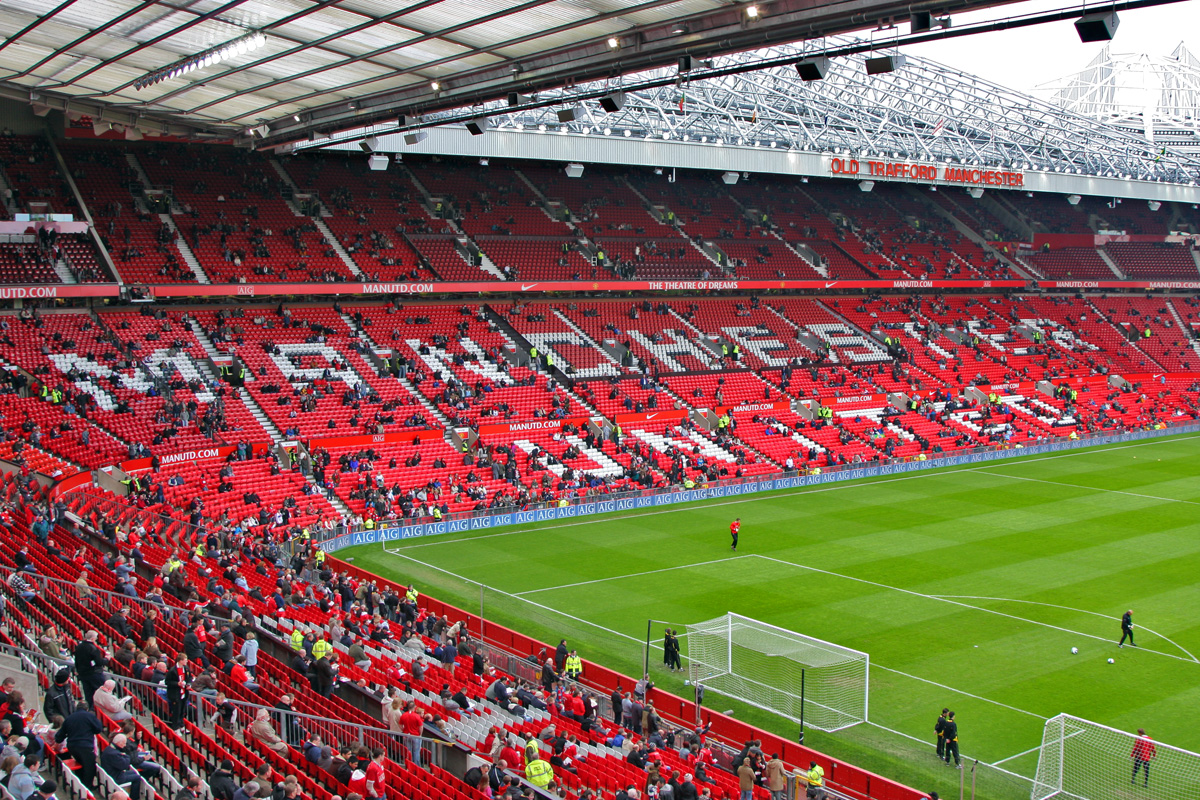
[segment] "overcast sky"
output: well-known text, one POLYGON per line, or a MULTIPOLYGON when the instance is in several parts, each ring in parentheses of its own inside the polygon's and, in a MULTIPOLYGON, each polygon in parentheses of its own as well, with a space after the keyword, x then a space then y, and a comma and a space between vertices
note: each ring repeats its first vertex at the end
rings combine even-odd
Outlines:
MULTIPOLYGON (((1001 85, 1031 93, 1037 86, 1080 71, 1100 52, 1105 43, 1080 43, 1072 21, 1064 21, 1015 30, 962 37, 956 39, 904 47, 903 52, 925 57, 985 78, 1001 85)), ((1120 24, 1112 44, 1113 53, 1149 53, 1153 55, 1169 55, 1181 41, 1195 54, 1200 55, 1200 0, 1189 1, 1119 13, 1120 24)), ((972 13, 953 15, 953 28, 969 23, 1067 7, 1068 3, 1033 0, 972 13)))

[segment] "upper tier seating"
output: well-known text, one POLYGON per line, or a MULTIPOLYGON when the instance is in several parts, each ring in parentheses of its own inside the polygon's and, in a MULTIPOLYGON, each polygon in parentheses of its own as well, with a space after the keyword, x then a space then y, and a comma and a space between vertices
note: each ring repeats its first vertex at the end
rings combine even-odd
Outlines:
POLYGON ((159 143, 134 149, 140 163, 155 185, 171 185, 175 199, 186 211, 176 221, 193 253, 213 282, 321 282, 350 280, 353 276, 310 219, 288 208, 280 193, 280 180, 265 157, 252 152, 183 145, 159 143))

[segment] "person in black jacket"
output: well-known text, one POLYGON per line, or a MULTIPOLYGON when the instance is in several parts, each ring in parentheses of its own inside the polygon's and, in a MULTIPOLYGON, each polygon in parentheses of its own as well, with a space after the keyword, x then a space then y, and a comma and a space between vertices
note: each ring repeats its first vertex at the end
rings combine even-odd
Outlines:
POLYGON ((189 661, 194 661, 198 660, 202 663, 204 667, 208 667, 210 664, 206 651, 206 644, 200 640, 198 631, 202 629, 200 625, 195 628, 190 629, 184 638, 183 642, 184 652, 189 661))
POLYGON ((109 618, 108 623, 115 630, 120 634, 120 640, 131 638, 132 630, 128 620, 128 615, 129 611, 127 606, 123 606, 109 618))
POLYGON ((104 682, 107 678, 104 672, 104 668, 107 664, 107 658, 105 653, 96 643, 99 634, 94 630, 88 630, 84 636, 84 640, 77 645, 74 652, 74 660, 75 668, 79 676, 84 699, 90 706, 95 692, 104 682))
POLYGON ((119 785, 124 784, 130 784, 128 792, 130 800, 139 800, 142 782, 139 773, 132 768, 130 758, 124 749, 127 743, 127 737, 123 734, 116 734, 112 739, 110 744, 100 754, 100 765, 112 780, 119 785))
POLYGON ((556 649, 555 662, 555 671, 561 673, 564 669, 566 660, 569 654, 569 649, 566 640, 562 639, 556 649))
POLYGON ((950 764, 952 754, 954 759, 955 764, 958 769, 962 768, 961 761, 959 756, 958 733, 958 726, 956 721, 954 711, 949 711, 947 717, 943 730, 945 742, 944 756, 946 764, 950 764))
POLYGON ((68 668, 62 668, 55 674, 53 685, 46 691, 43 708, 44 715, 47 721, 52 721, 54 716, 59 716, 64 719, 71 714, 72 700, 69 685, 70 674, 68 668))
POLYGON ((95 745, 95 737, 102 732, 102 727, 97 717, 83 702, 76 706, 76 710, 65 719, 62 726, 55 735, 55 741, 59 743, 66 742, 68 753, 80 766, 78 776, 85 786, 95 791, 96 764, 95 745))
POLYGON ((949 712, 949 708, 943 708, 941 714, 935 723, 936 745, 936 753, 939 758, 945 758, 944 747, 945 743, 944 734, 946 719, 949 712))
POLYGON ((182 725, 187 705, 187 695, 190 679, 186 654, 181 652, 176 655, 176 663, 166 671, 165 683, 170 715, 168 724, 173 728, 177 728, 182 725))
POLYGON ((237 790, 233 777, 233 763, 225 759, 209 776, 208 783, 213 800, 232 800, 237 790))

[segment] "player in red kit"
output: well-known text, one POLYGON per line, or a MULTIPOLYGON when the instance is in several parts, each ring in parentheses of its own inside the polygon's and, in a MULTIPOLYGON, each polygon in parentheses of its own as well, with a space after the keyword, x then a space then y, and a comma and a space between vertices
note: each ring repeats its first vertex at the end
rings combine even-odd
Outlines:
POLYGON ((731 550, 736 551, 737 549, 740 526, 740 518, 736 518, 730 525, 730 530, 732 541, 731 550))
POLYGON ((1130 784, 1135 784, 1137 775, 1140 769, 1144 774, 1144 786, 1148 786, 1149 769, 1150 763, 1157 755, 1156 748, 1153 742, 1143 729, 1138 728, 1138 737, 1135 741, 1131 754, 1133 762, 1133 770, 1130 784))

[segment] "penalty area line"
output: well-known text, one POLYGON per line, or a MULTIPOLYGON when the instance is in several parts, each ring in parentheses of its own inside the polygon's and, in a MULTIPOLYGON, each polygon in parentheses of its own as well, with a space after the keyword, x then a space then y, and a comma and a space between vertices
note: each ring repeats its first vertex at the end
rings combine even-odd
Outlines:
POLYGON ((744 555, 710 560, 696 563, 673 566, 633 573, 582 581, 566 584, 522 591, 513 593, 514 596, 521 597, 532 594, 566 589, 655 574, 716 564, 727 564, 741 559, 755 557, 749 553, 744 555))

